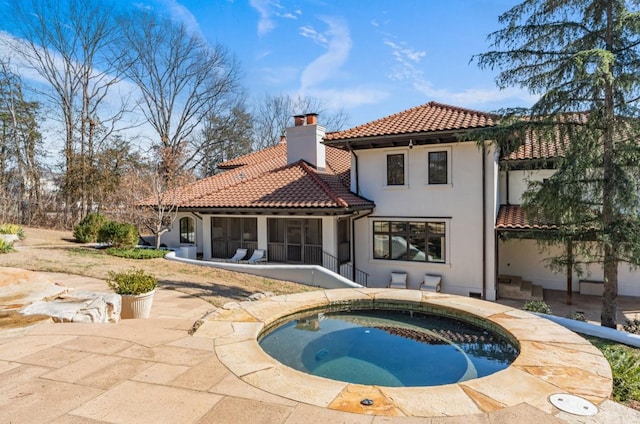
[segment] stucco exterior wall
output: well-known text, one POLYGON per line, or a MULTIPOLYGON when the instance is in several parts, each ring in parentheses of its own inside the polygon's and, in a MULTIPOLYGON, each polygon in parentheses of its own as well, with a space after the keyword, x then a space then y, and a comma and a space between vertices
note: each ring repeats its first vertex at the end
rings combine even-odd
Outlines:
POLYGON ((193 219, 195 223, 196 239, 196 249, 198 253, 203 253, 202 247, 203 243, 203 220, 201 219, 201 215, 196 215, 190 212, 178 212, 176 218, 171 226, 171 230, 165 233, 161 237, 161 242, 171 248, 177 248, 189 246, 194 246, 191 244, 180 243, 179 234, 180 236, 180 218, 187 217, 193 219))
POLYGON ((486 286, 492 291, 494 278, 493 257, 493 228, 496 210, 495 194, 497 185, 495 160, 492 151, 487 152, 485 157, 487 214, 484 223, 482 211, 482 150, 474 143, 456 143, 450 144, 398 148, 363 150, 358 151, 358 178, 360 193, 376 203, 374 214, 355 222, 356 265, 369 274, 369 287, 381 287, 387 285, 391 271, 404 271, 408 273, 410 288, 417 288, 426 272, 442 275, 444 292, 468 296, 472 293, 480 294, 483 290, 483 225, 486 232, 486 286), (373 221, 382 218, 392 220, 433 220, 446 222, 446 264, 435 263, 373 259, 373 221), (449 158, 449 185, 429 185, 427 180, 428 174, 428 152, 447 150, 449 158), (386 155, 396 153, 405 153, 405 186, 386 186, 386 155))
MULTIPOLYGON (((566 272, 554 272, 547 266, 546 259, 561 253, 561 247, 554 248, 547 252, 540 252, 536 240, 524 240, 513 239, 499 242, 500 261, 499 274, 516 275, 521 276, 524 280, 528 280, 547 289, 566 290, 566 272)), ((626 296, 640 296, 640 271, 630 269, 627 264, 619 264, 619 270, 618 294, 626 296)), ((575 292, 579 291, 579 278, 601 281, 603 277, 602 266, 595 264, 585 269, 586 273, 581 278, 574 272, 572 288, 575 292)))
POLYGON ((530 181, 540 181, 553 175, 556 170, 509 170, 508 183, 507 182, 507 171, 500 171, 499 178, 499 198, 502 204, 520 205, 522 201, 522 195, 527 188, 530 181), (508 186, 508 194, 507 191, 507 184, 508 186))

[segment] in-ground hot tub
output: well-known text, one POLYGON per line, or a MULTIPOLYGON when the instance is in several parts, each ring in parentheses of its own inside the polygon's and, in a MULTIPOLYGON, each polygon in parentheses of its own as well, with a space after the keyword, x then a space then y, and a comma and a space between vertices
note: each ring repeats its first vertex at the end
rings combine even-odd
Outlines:
POLYGON ((551 414, 555 409, 547 399, 553 394, 567 393, 579 396, 597 404, 608 398, 612 389, 611 369, 598 349, 576 334, 541 317, 503 305, 470 298, 413 290, 363 289, 324 290, 272 297, 255 302, 245 302, 219 310, 200 326, 195 336, 213 338, 215 352, 222 363, 241 380, 264 391, 299 402, 342 411, 381 415, 436 416, 466 415, 492 411, 525 402, 551 414), (426 387, 395 387, 349 383, 311 375, 286 366, 269 355, 259 346, 258 339, 264 330, 285 322, 298 313, 332 308, 400 310, 424 313, 434 309, 467 322, 482 321, 482 328, 494 328, 516 341, 521 354, 506 368, 487 376, 455 383, 426 387), (373 400, 373 405, 360 404, 363 399, 373 400))
POLYGON ((506 333, 477 319, 467 320, 447 316, 447 310, 432 309, 429 313, 387 309, 355 309, 350 305, 336 305, 316 311, 296 314, 285 323, 266 328, 259 338, 259 345, 271 356, 282 363, 297 370, 313 375, 351 383, 393 387, 433 386, 460 382, 489 375, 508 367, 518 354, 517 342, 506 333))

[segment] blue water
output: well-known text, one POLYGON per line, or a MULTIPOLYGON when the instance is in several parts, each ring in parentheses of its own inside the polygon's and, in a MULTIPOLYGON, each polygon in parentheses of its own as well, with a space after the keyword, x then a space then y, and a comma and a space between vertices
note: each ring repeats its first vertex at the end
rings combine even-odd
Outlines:
POLYGON ((435 315, 394 311, 367 310, 362 311, 315 314, 297 318, 270 332, 260 340, 261 347, 270 355, 287 366, 314 375, 357 384, 399 387, 443 385, 485 376, 505 368, 514 360, 518 353, 517 349, 501 336, 469 323, 435 315))

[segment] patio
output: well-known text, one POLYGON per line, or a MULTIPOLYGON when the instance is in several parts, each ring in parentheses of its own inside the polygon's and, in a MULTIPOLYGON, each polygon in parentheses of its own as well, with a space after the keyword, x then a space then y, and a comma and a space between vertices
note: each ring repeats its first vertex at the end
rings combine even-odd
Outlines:
MULTIPOLYGON (((216 357, 211 337, 189 336, 188 331, 197 320, 212 309, 210 304, 174 290, 158 288, 149 320, 126 320, 116 324, 56 324, 48 322, 29 327, 0 332, 0 421, 16 423, 48 422, 57 423, 146 423, 154 422, 211 423, 255 422, 281 424, 328 422, 375 424, 383 423, 480 424, 513 423, 593 423, 640 422, 640 414, 606 399, 600 406, 601 412, 593 417, 578 417, 556 411, 552 415, 526 403, 493 411, 459 417, 436 417, 428 418, 376 416, 341 412, 290 400, 253 387, 231 373, 216 357)), ((53 281, 63 281, 67 286, 83 290, 104 291, 104 281, 89 278, 57 274, 46 274, 53 281)), ((595 310, 584 310, 588 314, 595 314, 595 310)))

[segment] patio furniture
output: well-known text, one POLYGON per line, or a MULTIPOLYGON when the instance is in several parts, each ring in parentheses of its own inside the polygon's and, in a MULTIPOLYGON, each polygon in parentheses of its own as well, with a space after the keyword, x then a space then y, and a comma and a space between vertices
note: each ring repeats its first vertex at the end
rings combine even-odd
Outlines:
POLYGON ((247 251, 249 251, 245 248, 238 248, 235 253, 232 257, 227 260, 230 262, 234 262, 238 263, 241 260, 247 255, 247 251))
POLYGON ((391 274, 391 278, 387 286, 389 288, 401 288, 406 289, 407 287, 407 273, 405 272, 392 272, 391 274))
POLYGON ((420 285, 419 289, 424 291, 441 292, 441 287, 442 279, 440 275, 429 274, 425 274, 423 281, 420 285))
POLYGON ((266 250, 262 249, 255 249, 250 257, 247 262, 250 264, 256 264, 260 262, 267 262, 266 254, 266 250))

